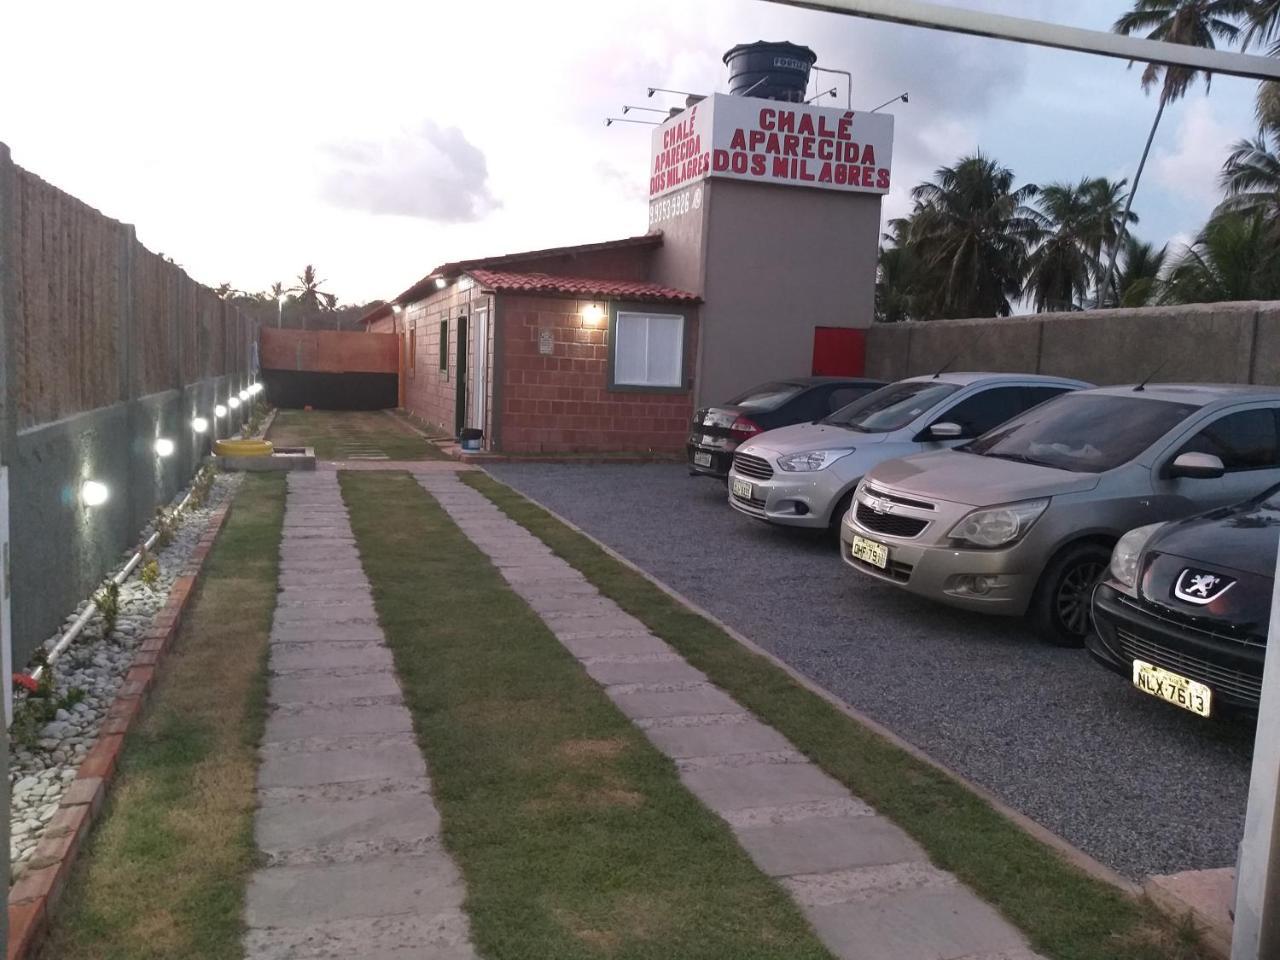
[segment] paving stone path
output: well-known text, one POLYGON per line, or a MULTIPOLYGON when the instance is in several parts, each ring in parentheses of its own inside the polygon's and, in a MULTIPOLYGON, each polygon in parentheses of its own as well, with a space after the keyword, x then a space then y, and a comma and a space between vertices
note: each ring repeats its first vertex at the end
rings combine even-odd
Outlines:
POLYGON ((779 733, 762 723, 612 601, 602 596, 584 577, 475 490, 444 473, 418 475, 418 482, 436 499, 469 538, 488 555, 515 592, 522 596, 625 714, 675 763, 686 786, 730 825, 743 847, 763 871, 781 881, 829 949, 843 960, 1038 960, 1020 933, 950 874, 931 866, 922 850, 904 833, 807 760, 779 733))
POLYGON ((247 893, 245 954, 248 960, 337 960, 476 960, 462 903, 465 889, 458 870, 440 844, 439 815, 431 797, 430 784, 359 559, 335 472, 290 473, 280 561, 280 588, 270 641, 269 715, 261 748, 255 838, 267 864, 254 873, 247 893))

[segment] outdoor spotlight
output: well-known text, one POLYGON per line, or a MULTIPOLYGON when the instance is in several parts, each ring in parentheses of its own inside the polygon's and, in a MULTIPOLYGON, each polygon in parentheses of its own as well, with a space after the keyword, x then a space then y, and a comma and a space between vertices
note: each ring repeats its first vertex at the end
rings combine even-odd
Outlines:
POLYGON ((228 408, 221 404, 217 404, 214 408, 215 416, 220 418, 226 416, 228 412, 228 408))
POLYGON ((448 281, 443 277, 437 277, 435 280, 435 284, 438 289, 442 289, 446 286, 448 281))
POLYGON ((231 409, 235 409, 239 407, 241 402, 240 398, 236 396, 231 396, 228 400, 228 404, 231 409))
POLYGON ((197 433, 203 433, 207 431, 209 426, 209 421, 205 418, 197 416, 191 422, 192 429, 197 433))
POLYGON ((603 320, 604 314, 603 308, 598 303, 592 303, 585 308, 582 314, 584 322, 593 325, 597 325, 603 320))
POLYGON ((247 401, 252 392, 247 388, 239 392, 238 396, 241 401, 247 401))
POLYGON ((82 485, 80 492, 80 499, 83 504, 90 507, 101 505, 108 499, 109 491, 105 484, 94 480, 87 480, 82 485))
POLYGON ((172 439, 162 437, 155 439, 154 448, 157 455, 163 458, 172 455, 175 449, 175 445, 172 439))

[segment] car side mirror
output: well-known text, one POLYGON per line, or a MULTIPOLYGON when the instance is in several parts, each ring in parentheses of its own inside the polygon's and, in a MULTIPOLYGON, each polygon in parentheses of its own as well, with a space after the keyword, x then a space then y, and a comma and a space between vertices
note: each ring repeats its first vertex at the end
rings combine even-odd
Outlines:
POLYGON ((1165 472, 1167 476, 1173 478, 1208 479, 1215 479, 1223 476, 1225 472, 1225 466, 1220 458, 1210 454, 1191 452, 1179 454, 1170 464, 1165 472))
POLYGON ((937 440, 942 440, 957 439, 962 437, 964 432, 961 425, 953 422, 938 422, 931 425, 927 431, 927 435, 928 439, 937 440))

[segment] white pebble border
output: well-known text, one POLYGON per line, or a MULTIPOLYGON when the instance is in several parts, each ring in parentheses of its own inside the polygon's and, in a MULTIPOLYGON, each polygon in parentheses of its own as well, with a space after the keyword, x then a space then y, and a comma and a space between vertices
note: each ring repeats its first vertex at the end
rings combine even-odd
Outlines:
MULTIPOLYGON (((78 767, 96 741, 102 723, 131 664, 136 649, 206 527, 212 511, 235 492, 243 478, 242 474, 217 474, 205 504, 201 508, 184 510, 170 545, 153 554, 160 564, 160 577, 153 590, 140 582, 136 571, 120 587, 120 610, 113 638, 103 638, 100 619, 95 617, 53 666, 55 695, 60 698, 76 687, 84 692, 84 698, 68 710, 59 710, 54 720, 42 727, 36 747, 26 748, 11 739, 9 774, 11 797, 10 822, 10 883, 20 878, 68 784, 75 779, 78 767)), ((65 620, 62 630, 68 628, 91 601, 82 602, 65 620)), ((121 570, 135 549, 131 548, 111 575, 121 570)), ((14 699, 15 713, 23 698, 19 693, 14 699)), ((47 648, 61 635, 61 631, 48 641, 47 648)))

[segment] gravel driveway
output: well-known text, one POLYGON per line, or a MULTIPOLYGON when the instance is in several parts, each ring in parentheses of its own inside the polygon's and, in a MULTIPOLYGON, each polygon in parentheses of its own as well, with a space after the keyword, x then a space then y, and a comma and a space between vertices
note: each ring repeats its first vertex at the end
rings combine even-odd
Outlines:
POLYGON ((1204 721, 1135 692, 1117 676, 1096 666, 1083 651, 1055 649, 1037 640, 1019 620, 983 617, 930 604, 844 567, 831 540, 768 526, 732 511, 719 482, 689 477, 682 466, 502 464, 487 468, 496 476, 566 517, 876 720, 1128 877, 1233 864, 1244 818, 1253 732, 1246 724, 1204 721))

